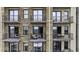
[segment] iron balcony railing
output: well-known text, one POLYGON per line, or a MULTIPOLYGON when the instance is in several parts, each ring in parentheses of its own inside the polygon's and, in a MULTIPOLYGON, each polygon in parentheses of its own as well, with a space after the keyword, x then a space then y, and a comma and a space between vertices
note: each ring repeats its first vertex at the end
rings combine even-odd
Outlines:
POLYGON ((53 38, 56 39, 61 39, 68 40, 72 40, 73 38, 73 33, 68 33, 70 34, 63 34, 65 35, 59 34, 53 34, 53 38))
POLYGON ((70 17, 65 18, 67 17, 65 16, 61 16, 63 17, 57 16, 59 17, 53 17, 53 23, 73 23, 73 17, 72 16, 70 17))
POLYGON ((47 20, 45 16, 43 17, 37 16, 39 17, 35 18, 32 16, 31 18, 30 16, 30 21, 33 22, 45 22, 47 20))
POLYGON ((3 15, 3 22, 19 22, 21 18, 18 16, 16 16, 12 17, 14 16, 10 17, 9 15, 3 15))
POLYGON ((20 35, 18 34, 14 36, 13 37, 13 33, 12 35, 11 33, 9 37, 9 33, 4 33, 3 35, 3 39, 10 39, 14 38, 19 39, 20 37, 20 35))

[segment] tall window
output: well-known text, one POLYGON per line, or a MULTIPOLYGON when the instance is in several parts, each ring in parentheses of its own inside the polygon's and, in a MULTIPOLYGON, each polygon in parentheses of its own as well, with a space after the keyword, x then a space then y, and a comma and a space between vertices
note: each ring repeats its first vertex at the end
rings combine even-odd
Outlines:
POLYGON ((10 10, 9 13, 9 17, 10 21, 18 21, 18 10, 10 10))
POLYGON ((34 46, 33 49, 35 52, 42 52, 42 48, 43 50, 42 45, 44 43, 38 42, 36 43, 34 43, 33 46, 34 46))
POLYGON ((24 19, 28 19, 30 17, 28 16, 29 14, 28 10, 24 10, 24 19))
POLYGON ((28 26, 23 26, 23 33, 24 35, 28 35, 28 26))
POLYGON ((9 43, 9 48, 10 52, 18 52, 19 50, 19 46, 17 42, 13 42, 9 43))
POLYGON ((55 12, 53 12, 53 21, 56 22, 60 22, 61 16, 61 12, 57 11, 55 12))
POLYGON ((16 26, 9 26, 9 37, 12 38, 17 38, 19 35, 19 28, 16 26))
POLYGON ((68 34, 68 26, 65 26, 64 29, 64 34, 68 34))
POLYGON ((34 10, 33 13, 33 17, 34 21, 42 21, 42 10, 34 10))
POLYGON ((64 49, 68 49, 68 41, 65 41, 64 44, 64 49))
POLYGON ((64 21, 68 20, 68 11, 64 11, 64 21))

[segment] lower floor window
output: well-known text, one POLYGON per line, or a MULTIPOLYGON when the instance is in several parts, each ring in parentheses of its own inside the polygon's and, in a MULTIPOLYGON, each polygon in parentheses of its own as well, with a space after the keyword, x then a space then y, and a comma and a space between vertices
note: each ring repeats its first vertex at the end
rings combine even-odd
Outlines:
POLYGON ((61 41, 54 41, 53 44, 53 51, 56 52, 60 52, 61 50, 61 41))
POLYGON ((33 50, 36 52, 42 52, 43 46, 42 48, 42 43, 34 43, 33 46, 33 50))
POLYGON ((68 41, 65 41, 64 44, 64 49, 68 49, 68 41))

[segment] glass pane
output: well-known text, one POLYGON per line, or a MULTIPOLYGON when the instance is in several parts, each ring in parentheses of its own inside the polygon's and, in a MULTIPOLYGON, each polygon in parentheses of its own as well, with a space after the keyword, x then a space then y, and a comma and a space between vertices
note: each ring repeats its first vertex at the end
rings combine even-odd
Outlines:
POLYGON ((14 27, 10 27, 10 37, 14 37, 14 27))
POLYGON ((68 13, 69 12, 64 12, 64 19, 67 19, 68 13))
POLYGON ((60 16, 60 12, 57 12, 57 16, 60 16))
POLYGON ((37 16, 34 16, 34 21, 37 21, 37 16))
POLYGON ((37 11, 35 11, 37 10, 33 11, 33 15, 37 15, 37 11))
POLYGON ((13 15, 13 11, 11 9, 10 11, 10 15, 13 15))
POLYGON ((28 30, 28 27, 26 26, 24 26, 24 30, 28 30))
POLYGON ((14 15, 18 15, 18 10, 14 10, 14 15))
POLYGON ((65 26, 64 29, 67 30, 68 30, 68 26, 65 26))
POLYGON ((18 16, 14 16, 14 21, 18 21, 18 16))
POLYGON ((60 12, 57 12, 57 22, 60 22, 60 12))
POLYGON ((56 12, 53 12, 53 14, 52 18, 55 23, 56 20, 56 12))
POLYGON ((64 49, 68 49, 68 41, 65 41, 64 44, 64 49))
POLYGON ((24 10, 24 14, 28 14, 28 10, 24 10))
POLYGON ((28 15, 24 15, 24 18, 28 18, 28 15))
POLYGON ((10 16, 10 21, 13 21, 13 16, 10 16))
POLYGON ((38 21, 42 21, 42 16, 38 16, 38 21))
POLYGON ((38 15, 42 15, 42 10, 39 10, 38 13, 38 15))

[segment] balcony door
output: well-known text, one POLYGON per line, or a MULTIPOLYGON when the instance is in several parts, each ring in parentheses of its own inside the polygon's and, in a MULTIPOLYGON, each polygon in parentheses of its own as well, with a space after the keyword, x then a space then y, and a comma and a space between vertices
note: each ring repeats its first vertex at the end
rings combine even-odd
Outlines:
POLYGON ((54 41, 53 44, 53 51, 56 52, 61 52, 61 41, 54 41))
POLYGON ((19 30, 18 26, 9 26, 9 38, 18 38, 19 34, 19 30))
POLYGON ((31 37, 36 38, 43 38, 43 26, 33 26, 33 36, 31 37))
POLYGON ((9 44, 9 48, 10 52, 18 52, 19 50, 19 46, 17 42, 10 42, 9 44))

